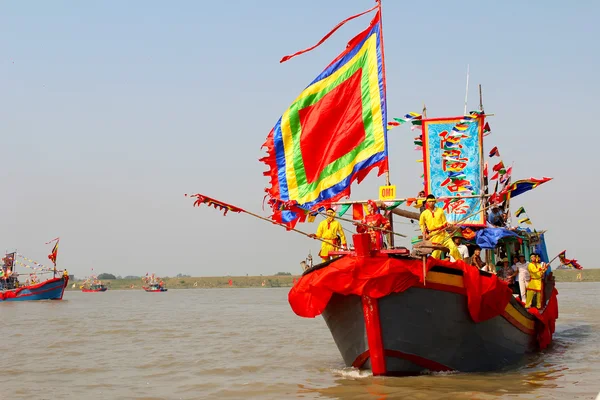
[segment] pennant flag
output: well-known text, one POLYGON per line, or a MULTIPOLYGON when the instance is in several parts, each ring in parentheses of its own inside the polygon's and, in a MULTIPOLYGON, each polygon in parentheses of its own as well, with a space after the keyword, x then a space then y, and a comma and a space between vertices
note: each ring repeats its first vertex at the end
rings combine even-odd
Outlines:
POLYGON ((520 219, 517 221, 521 224, 524 223, 530 225, 531 225, 530 219, 528 218, 522 218, 524 219, 520 219))
POLYGON ((338 213, 339 218, 340 217, 344 217, 342 216, 348 211, 351 206, 351 204, 342 204, 338 213))
POLYGON ((392 121, 390 121, 389 123, 388 121, 387 128, 388 130, 393 129, 393 128, 401 125, 400 123, 392 121))
POLYGON ((185 196, 194 197, 197 199, 194 203, 194 207, 198 207, 202 204, 205 204, 209 206, 213 206, 214 208, 219 210, 224 211, 224 217, 229 211, 239 213, 243 211, 242 209, 228 204, 212 198, 200 194, 196 194, 190 195, 185 194, 185 196))
POLYGON ((400 200, 402 201, 390 202, 385 202, 385 210, 389 211, 394 209, 404 203, 404 200, 400 200))
POLYGON ((501 161, 493 167, 493 171, 498 172, 505 169, 503 162, 504 161, 501 161))
MULTIPOLYGON (((378 176, 388 170, 387 148, 385 134, 387 123, 380 13, 379 10, 368 28, 350 41, 346 49, 303 91, 283 114, 269 134, 263 146, 267 152, 267 156, 261 159, 269 168, 264 174, 270 178, 270 187, 266 188, 267 195, 275 202, 270 202, 273 207, 280 203, 295 205, 306 210, 316 209, 323 203, 336 201, 349 194, 352 181, 360 183, 371 170, 378 168, 378 176)), ((285 222, 290 226, 302 218, 301 212, 286 213, 285 222)))
POLYGON ((310 213, 307 218, 307 222, 311 223, 315 221, 316 217, 317 214, 313 213, 310 213))
POLYGON ((417 127, 422 125, 422 115, 414 112, 411 112, 407 114, 402 118, 393 118, 397 123, 402 124, 409 122, 412 124, 411 129, 412 130, 416 128, 417 127))
POLYGON ((520 207, 515 213, 515 217, 517 217, 517 218, 521 215, 525 213, 525 211, 524 207, 520 207))
POLYGON ((495 148, 492 148, 489 154, 489 158, 490 157, 498 156, 499 158, 500 154, 499 151, 497 147, 493 147, 495 148))
POLYGON ((356 204, 352 204, 353 214, 353 220, 362 220, 368 212, 366 204, 358 203, 354 203, 356 204))
POLYGON ((48 256, 48 257, 53 263, 56 268, 56 262, 58 250, 59 243, 59 239, 57 237, 56 242, 51 252, 48 256))
POLYGON ((511 198, 512 198, 533 189, 542 184, 551 180, 551 178, 544 177, 540 179, 532 178, 527 179, 519 180, 513 183, 502 191, 501 195, 505 197, 509 193, 511 198))
POLYGON ((583 267, 578 263, 576 259, 566 259, 566 250, 563 250, 559 255, 559 259, 560 259, 562 264, 567 267, 571 267, 577 269, 583 269, 583 267))
POLYGON ((484 134, 487 133, 491 132, 491 130, 488 122, 486 122, 484 126, 483 131, 484 134))

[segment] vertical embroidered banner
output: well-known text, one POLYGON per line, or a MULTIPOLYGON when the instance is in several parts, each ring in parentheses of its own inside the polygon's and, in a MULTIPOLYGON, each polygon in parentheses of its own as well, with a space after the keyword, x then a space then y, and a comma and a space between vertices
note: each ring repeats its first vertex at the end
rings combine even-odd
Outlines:
MULTIPOLYGON (((423 120, 422 125, 423 154, 425 186, 427 193, 440 197, 464 196, 481 195, 483 190, 482 185, 483 133, 484 117, 477 114, 472 114, 468 116, 423 120)), ((464 198, 462 199, 441 199, 448 222, 461 221, 461 225, 482 226, 486 225, 484 213, 477 213, 481 208, 481 198, 464 198), (467 215, 474 214, 466 220, 462 221, 467 215)))

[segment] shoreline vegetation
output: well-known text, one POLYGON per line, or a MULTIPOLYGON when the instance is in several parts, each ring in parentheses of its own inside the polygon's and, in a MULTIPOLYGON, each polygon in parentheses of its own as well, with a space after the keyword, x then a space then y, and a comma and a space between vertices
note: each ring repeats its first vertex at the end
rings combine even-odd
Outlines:
MULTIPOLYGON (((234 276, 212 277, 175 277, 163 278, 166 289, 199 289, 222 288, 261 288, 284 287, 292 287, 295 281, 299 279, 301 275, 274 275, 270 276, 234 276), (231 279, 231 285, 228 284, 231 279)), ((554 275, 557 283, 566 282, 578 282, 577 275, 581 273, 582 282, 600 282, 600 269, 588 269, 580 271, 574 270, 554 270, 554 275)), ((116 290, 140 290, 144 284, 140 278, 138 279, 107 279, 102 281, 109 289, 116 290)), ((84 280, 76 280, 69 283, 67 290, 73 290, 78 291, 84 280), (72 287, 75 282, 75 288, 72 287)))

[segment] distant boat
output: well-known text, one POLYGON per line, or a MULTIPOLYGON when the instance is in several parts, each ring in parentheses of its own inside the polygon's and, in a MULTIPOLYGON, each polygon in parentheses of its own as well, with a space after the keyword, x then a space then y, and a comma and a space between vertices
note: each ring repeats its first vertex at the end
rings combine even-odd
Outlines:
POLYGON ((104 292, 108 289, 107 288, 95 275, 92 275, 84 281, 84 282, 80 287, 81 291, 84 292, 104 292))
POLYGON ((81 286, 81 291, 84 292, 104 292, 108 289, 107 288, 105 285, 101 284, 93 284, 87 287, 81 286))
MULTIPOLYGON (((15 259, 16 253, 8 253, 4 258, 2 267, 3 275, 10 271, 9 276, 0 283, 0 302, 5 301, 20 301, 43 300, 61 300, 69 279, 68 275, 64 275, 60 277, 54 277, 42 282, 36 282, 35 277, 31 283, 29 281, 25 284, 21 284, 18 279, 18 275, 15 271, 15 259)), ((44 272, 55 272, 50 270, 44 272)))
POLYGON ((143 282, 147 285, 141 287, 147 292, 166 292, 167 290, 168 289, 164 287, 164 282, 161 280, 159 281, 160 278, 156 277, 154 273, 151 275, 146 274, 146 276, 142 278, 143 282))
POLYGON ((166 292, 168 289, 158 283, 154 283, 147 286, 143 286, 143 289, 147 292, 166 292))

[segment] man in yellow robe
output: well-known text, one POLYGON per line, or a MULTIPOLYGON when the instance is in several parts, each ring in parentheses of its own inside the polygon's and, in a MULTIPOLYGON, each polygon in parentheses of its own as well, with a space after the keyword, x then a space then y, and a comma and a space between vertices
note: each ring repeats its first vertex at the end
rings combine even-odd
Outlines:
POLYGON ((340 247, 346 247, 346 238, 342 227, 340 223, 334 219, 335 211, 331 208, 327 208, 327 218, 319 223, 316 234, 312 235, 311 236, 323 239, 319 256, 325 261, 330 260, 329 252, 337 249, 340 247), (337 243, 338 237, 340 238, 341 243, 337 243))
MULTIPOLYGON (((436 202, 435 196, 431 195, 427 196, 425 204, 426 208, 420 215, 419 223, 423 236, 424 240, 430 240, 434 244, 441 245, 449 249, 449 254, 456 260, 463 260, 463 259, 457 247, 450 236, 445 229, 451 226, 447 221, 443 209, 435 206, 436 202)), ((438 259, 441 258, 441 250, 436 250, 432 252, 431 256, 438 259)))
POLYGON ((535 252, 531 256, 531 261, 528 266, 528 270, 530 275, 530 280, 527 286, 526 299, 526 308, 532 307, 533 298, 535 295, 536 299, 536 306, 538 309, 542 308, 542 280, 547 267, 540 263, 540 258, 535 252))

